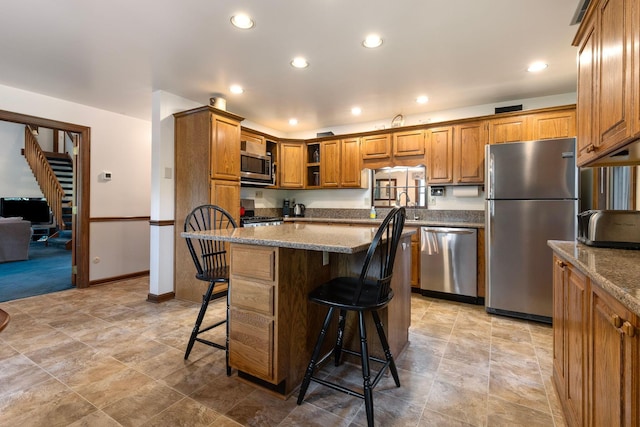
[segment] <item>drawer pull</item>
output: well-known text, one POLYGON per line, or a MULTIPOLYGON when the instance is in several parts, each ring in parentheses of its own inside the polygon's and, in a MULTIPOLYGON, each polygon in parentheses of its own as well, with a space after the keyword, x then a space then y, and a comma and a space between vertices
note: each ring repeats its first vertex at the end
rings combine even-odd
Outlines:
POLYGON ((630 322, 626 321, 625 321, 622 327, 624 333, 630 337, 634 337, 635 335, 635 328, 630 322))
POLYGON ((564 261, 558 260, 556 262, 557 266, 561 268, 565 268, 567 265, 564 261))
POLYGON ((623 323, 622 320, 619 315, 615 314, 611 314, 609 319, 611 324, 616 328, 620 328, 621 327, 623 323))
POLYGON ((591 153, 595 151, 595 146, 593 144, 589 144, 586 148, 586 152, 589 153, 591 153))

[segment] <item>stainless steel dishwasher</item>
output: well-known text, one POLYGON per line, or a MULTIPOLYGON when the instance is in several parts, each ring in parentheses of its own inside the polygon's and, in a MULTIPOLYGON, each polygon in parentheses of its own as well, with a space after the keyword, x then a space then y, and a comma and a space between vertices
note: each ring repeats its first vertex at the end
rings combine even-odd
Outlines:
POLYGON ((421 250, 420 279, 421 293, 426 296, 430 296, 472 303, 481 303, 477 297, 477 230, 473 228, 421 227, 421 250))

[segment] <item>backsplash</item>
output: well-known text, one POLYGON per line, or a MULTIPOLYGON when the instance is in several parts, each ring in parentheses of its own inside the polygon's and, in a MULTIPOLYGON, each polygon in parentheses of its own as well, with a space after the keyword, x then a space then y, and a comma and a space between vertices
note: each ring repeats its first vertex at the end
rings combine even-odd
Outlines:
MULTIPOLYGON (((485 218, 484 211, 472 210, 438 210, 416 209, 409 207, 407 210, 407 219, 416 219, 425 221, 444 222, 479 223, 483 223, 485 218)), ((365 219, 369 218, 370 209, 348 209, 316 208, 307 208, 305 214, 306 218, 350 219, 365 219)), ((256 208, 256 215, 261 216, 282 216, 282 208, 256 208)), ((378 218, 383 218, 389 212, 390 208, 376 208, 378 218)))

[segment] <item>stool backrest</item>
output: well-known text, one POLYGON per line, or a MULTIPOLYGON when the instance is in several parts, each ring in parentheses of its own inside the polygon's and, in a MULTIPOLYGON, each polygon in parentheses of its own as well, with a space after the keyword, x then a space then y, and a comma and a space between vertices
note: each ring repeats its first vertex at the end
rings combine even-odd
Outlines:
MULTIPOLYGON (((211 272, 227 266, 225 242, 203 239, 198 239, 186 238, 187 245, 197 270, 196 277, 203 278, 207 276, 207 272, 211 272)), ((235 221, 228 212, 219 206, 211 205, 201 205, 192 210, 185 220, 184 228, 184 232, 227 229, 235 229, 237 226, 235 221)))
POLYGON ((359 285, 354 295, 353 304, 358 304, 365 281, 373 279, 377 282, 378 290, 378 296, 377 300, 381 301, 387 298, 391 289, 391 281, 396 252, 402 233, 406 217, 405 207, 396 207, 389 212, 378 229, 368 249, 360 276, 359 285), (379 264, 380 270, 375 277, 370 272, 371 262, 377 253, 380 258, 379 264))

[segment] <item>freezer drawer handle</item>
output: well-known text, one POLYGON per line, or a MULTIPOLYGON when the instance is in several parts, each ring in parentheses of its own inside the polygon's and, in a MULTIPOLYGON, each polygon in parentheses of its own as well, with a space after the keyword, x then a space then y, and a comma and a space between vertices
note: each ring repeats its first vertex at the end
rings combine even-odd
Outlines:
POLYGON ((572 152, 563 152, 562 154, 562 158, 572 158, 574 157, 574 153, 572 152))

